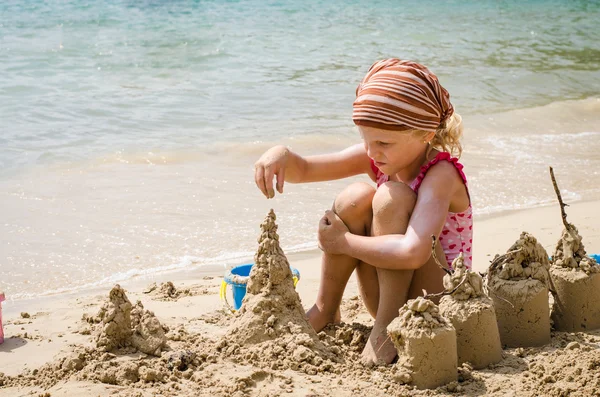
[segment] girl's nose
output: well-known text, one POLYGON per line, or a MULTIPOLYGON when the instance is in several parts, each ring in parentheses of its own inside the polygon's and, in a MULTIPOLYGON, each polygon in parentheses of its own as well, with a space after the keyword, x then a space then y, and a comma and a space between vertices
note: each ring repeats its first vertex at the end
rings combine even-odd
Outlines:
POLYGON ((373 145, 370 145, 365 142, 365 144, 364 144, 368 157, 372 158, 376 158, 374 156, 376 155, 375 150, 373 145))

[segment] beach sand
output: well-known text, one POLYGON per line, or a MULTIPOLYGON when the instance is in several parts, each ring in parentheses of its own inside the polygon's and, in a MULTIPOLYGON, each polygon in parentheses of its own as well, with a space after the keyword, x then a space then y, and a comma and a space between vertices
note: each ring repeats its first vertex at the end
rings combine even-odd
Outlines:
MULTIPOLYGON (((583 396, 600 395, 600 330, 574 333, 552 332, 550 344, 541 347, 504 349, 502 361, 482 370, 473 370, 466 366, 459 367, 459 380, 432 390, 418 390, 398 383, 392 366, 367 369, 358 364, 358 357, 372 321, 358 298, 356 279, 352 277, 346 290, 342 307, 342 326, 330 327, 319 337, 323 343, 337 346, 339 361, 327 366, 313 357, 312 365, 302 365, 295 369, 281 363, 306 360, 306 356, 277 355, 277 350, 245 356, 236 353, 235 341, 221 343, 235 317, 224 310, 218 293, 224 275, 198 272, 183 279, 172 279, 176 291, 161 290, 159 281, 158 288, 149 288, 148 283, 132 282, 122 284, 131 303, 140 300, 168 330, 161 357, 126 350, 113 354, 96 351, 94 338, 98 325, 93 321, 100 308, 108 299, 109 289, 82 294, 45 297, 36 301, 14 302, 4 308, 5 343, 0 346, 0 388, 0 396, 151 396, 155 395, 214 396, 352 396, 415 395, 420 396, 455 395, 478 396, 583 396), (39 381, 43 386, 33 386, 39 381)), ((504 253, 519 237, 523 230, 533 234, 551 255, 563 229, 559 205, 475 218, 474 269, 483 272, 495 255, 504 253)), ((588 253, 600 253, 600 201, 575 203, 567 208, 568 220, 578 228, 588 253)), ((290 264, 301 272, 297 290, 305 309, 312 305, 319 285, 320 269, 320 252, 315 251, 287 256, 290 264)))

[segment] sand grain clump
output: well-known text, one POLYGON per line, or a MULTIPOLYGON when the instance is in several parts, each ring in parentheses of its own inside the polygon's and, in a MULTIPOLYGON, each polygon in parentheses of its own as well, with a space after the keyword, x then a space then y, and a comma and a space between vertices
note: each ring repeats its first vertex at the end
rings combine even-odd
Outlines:
POLYGON ((421 389, 434 388, 457 380, 457 354, 456 333, 454 328, 450 322, 440 314, 439 309, 432 301, 421 297, 408 301, 399 311, 399 315, 387 326, 387 331, 398 352, 399 358, 396 364, 397 372, 396 378, 399 382, 412 384, 421 389))
POLYGON ((443 281, 446 292, 451 294, 442 297, 439 307, 442 315, 450 320, 456 331, 457 340, 458 364, 469 362, 476 369, 487 367, 490 364, 499 362, 502 357, 502 350, 496 316, 492 300, 484 294, 482 277, 478 274, 469 270, 465 265, 463 257, 461 253, 452 263, 453 273, 445 275, 443 281))
POLYGON ((548 255, 542 245, 530 234, 523 231, 519 238, 509 249, 506 254, 496 257, 489 267, 487 281, 496 310, 501 340, 504 345, 511 347, 539 346, 550 342, 550 317, 548 300, 549 282, 550 284, 548 255))

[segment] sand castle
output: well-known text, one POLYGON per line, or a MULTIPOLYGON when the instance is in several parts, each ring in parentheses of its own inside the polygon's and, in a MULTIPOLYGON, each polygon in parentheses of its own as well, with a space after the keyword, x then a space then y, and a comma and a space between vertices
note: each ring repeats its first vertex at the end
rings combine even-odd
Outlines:
POLYGON ((464 263, 462 252, 452 263, 453 272, 444 276, 443 282, 447 295, 442 297, 439 305, 440 313, 452 323, 456 331, 458 356, 458 365, 468 362, 476 369, 484 368, 493 363, 499 362, 502 358, 502 349, 493 301, 484 294, 482 277, 478 274, 469 270, 464 263))
POLYGON ((249 279, 243 303, 225 337, 218 346, 219 350, 223 351, 228 355, 237 355, 254 362, 263 360, 272 366, 273 359, 277 357, 276 365, 282 368, 291 368, 314 374, 331 368, 331 360, 335 361, 335 357, 319 339, 314 330, 308 322, 299 297, 294 287, 292 273, 287 259, 279 244, 275 214, 272 209, 261 224, 261 233, 258 239, 259 245, 249 279))
POLYGON ((506 254, 498 256, 491 263, 487 276, 487 283, 495 306, 501 340, 503 345, 510 347, 525 347, 540 346, 546 344, 550 341, 550 316, 548 299, 549 283, 549 262, 547 252, 532 235, 523 231, 519 239, 511 246, 506 254))
POLYGON ((577 228, 566 220, 565 205, 562 200, 552 169, 550 168, 551 178, 559 201, 564 228, 552 258, 552 265, 550 269, 550 275, 555 290, 554 296, 555 300, 552 310, 552 319, 556 330, 563 331, 575 331, 592 330, 600 327, 600 267, 594 259, 587 255, 580 235, 577 228))
POLYGON ((555 292, 554 296, 555 300, 552 311, 552 319, 556 330, 563 331, 582 331, 600 328, 600 267, 594 259, 586 255, 581 236, 575 226, 570 225, 569 229, 564 229, 553 256, 553 261, 550 272, 555 292))
POLYGON ((456 332, 450 321, 441 315, 438 307, 431 301, 422 297, 410 300, 399 310, 399 316, 388 325, 387 331, 399 354, 398 361, 395 365, 397 372, 396 378, 399 382, 412 384, 421 389, 434 388, 457 380, 457 345, 456 332))
POLYGON ((139 300, 134 307, 127 297, 124 290, 119 285, 115 285, 109 294, 109 299, 101 308, 97 316, 102 325, 96 338, 96 347, 107 352, 121 348, 133 348, 144 353, 159 356, 166 343, 165 330, 153 313, 145 309, 139 300))

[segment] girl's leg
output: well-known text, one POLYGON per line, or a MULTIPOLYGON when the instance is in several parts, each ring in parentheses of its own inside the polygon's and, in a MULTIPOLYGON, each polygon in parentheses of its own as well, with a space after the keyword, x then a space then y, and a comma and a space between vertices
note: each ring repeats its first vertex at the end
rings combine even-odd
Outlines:
MULTIPOLYGON (((341 321, 339 308, 344 290, 350 276, 359 263, 357 259, 344 255, 334 255, 323 253, 321 269, 321 280, 316 302, 307 312, 308 319, 313 328, 318 332, 329 323, 341 321)), ((372 203, 375 192, 375 188, 366 183, 356 183, 349 186, 336 197, 332 210, 341 218, 352 234, 368 235, 370 231, 372 218, 372 203)), ((376 281, 369 283, 375 285, 376 281)))
MULTIPOLYGON (((391 270, 376 268, 379 284, 379 299, 373 328, 362 354, 364 363, 368 365, 380 361, 390 363, 396 355, 396 350, 387 335, 386 327, 398 314, 398 310, 407 300, 413 274, 413 270, 391 270)), ((413 209, 416 202, 416 195, 407 185, 397 182, 388 182, 378 188, 373 200, 373 220, 371 230, 371 235, 401 234, 405 233, 413 209)))
MULTIPOLYGON (((397 315, 400 308, 406 301, 422 294, 423 287, 429 292, 438 292, 442 290, 442 282, 443 272, 435 263, 431 257, 428 262, 416 271, 408 270, 399 270, 377 269, 379 284, 379 300, 376 312, 375 321, 371 334, 362 354, 364 363, 369 365, 378 362, 391 363, 397 354, 395 347, 388 337, 386 327, 397 315)), ((378 189, 373 201, 373 221, 370 235, 405 234, 416 200, 416 194, 405 184, 394 182, 388 182, 378 189)), ((435 252, 441 260, 445 260, 440 246, 435 252)))
MULTIPOLYGON (((414 299, 419 296, 423 296, 422 290, 424 290, 428 293, 436 293, 440 292, 444 289, 443 284, 443 277, 446 273, 438 266, 433 257, 431 257, 423 266, 416 270, 414 272, 410 288, 408 295, 408 299, 414 299)), ((436 247, 436 255, 441 264, 446 266, 446 256, 439 242, 436 247)), ((435 302, 433 303, 439 304, 440 297, 430 299, 435 302)))

